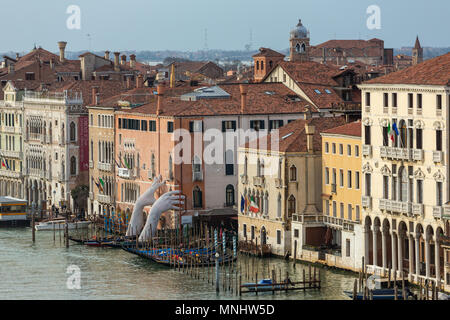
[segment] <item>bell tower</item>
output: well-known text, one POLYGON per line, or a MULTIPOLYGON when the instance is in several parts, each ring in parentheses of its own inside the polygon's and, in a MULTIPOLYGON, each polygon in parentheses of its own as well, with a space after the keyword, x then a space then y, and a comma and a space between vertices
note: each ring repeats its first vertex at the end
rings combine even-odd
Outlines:
POLYGON ((297 25, 290 33, 290 61, 297 61, 302 62, 309 61, 310 40, 309 35, 309 31, 305 28, 300 19, 297 25))
POLYGON ((422 62, 423 62, 423 49, 420 44, 420 42, 417 35, 414 48, 412 50, 412 65, 416 65, 422 62))

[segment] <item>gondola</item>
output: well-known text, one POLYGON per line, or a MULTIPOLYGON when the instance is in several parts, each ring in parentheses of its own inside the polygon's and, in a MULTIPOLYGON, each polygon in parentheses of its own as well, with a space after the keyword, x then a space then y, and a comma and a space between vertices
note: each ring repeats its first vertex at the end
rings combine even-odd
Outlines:
MULTIPOLYGON (((372 292, 373 300, 395 300, 395 289, 373 289, 372 292)), ((413 296, 413 294, 410 290, 410 289, 406 287, 405 289, 406 295, 406 299, 413 296)), ((356 300, 363 300, 364 296, 364 293, 360 292, 359 291, 356 295, 356 300)), ((397 300, 403 300, 403 295, 402 290, 398 290, 397 293, 397 300)), ((351 291, 344 291, 344 294, 353 299, 353 292, 351 291)), ((366 298, 367 300, 370 298, 366 298)))

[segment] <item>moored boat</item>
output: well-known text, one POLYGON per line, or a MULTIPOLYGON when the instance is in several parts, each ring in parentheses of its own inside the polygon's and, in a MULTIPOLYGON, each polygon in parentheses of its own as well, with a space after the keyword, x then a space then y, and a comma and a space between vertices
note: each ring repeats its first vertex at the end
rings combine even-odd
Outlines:
MULTIPOLYGON (((51 220, 38 223, 35 226, 35 230, 38 231, 45 231, 60 230, 64 230, 66 225, 66 221, 64 219, 61 219, 57 220, 51 220)), ((89 221, 76 221, 74 222, 68 222, 68 229, 71 230, 76 229, 87 228, 88 226, 91 222, 89 221)))
MULTIPOLYGON (((373 289, 372 292, 373 300, 395 300, 395 289, 373 289)), ((356 295, 356 300, 363 300, 364 298, 364 293, 360 292, 359 291, 356 295)), ((397 290, 397 300, 403 300, 403 295, 402 290, 397 290)), ((405 288, 406 294, 406 299, 413 296, 413 294, 410 290, 409 288, 405 288)), ((345 294, 349 297, 353 299, 353 292, 351 291, 344 291, 345 294)), ((370 298, 366 298, 367 300, 370 298)))

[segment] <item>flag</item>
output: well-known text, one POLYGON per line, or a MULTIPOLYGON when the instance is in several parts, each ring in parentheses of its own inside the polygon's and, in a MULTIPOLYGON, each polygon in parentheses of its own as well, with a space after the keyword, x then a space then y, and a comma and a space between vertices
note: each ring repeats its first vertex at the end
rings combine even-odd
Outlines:
POLYGON ((104 181, 100 178, 99 177, 99 181, 102 186, 103 188, 104 186, 104 181))
POLYGON ((120 168, 120 166, 116 159, 114 159, 115 161, 116 166, 120 168))
POLYGON ((6 164, 5 163, 4 158, 2 158, 2 166, 6 168, 6 164))
POLYGON ((95 181, 94 182, 100 191, 103 193, 103 188, 100 184, 95 181))
POLYGON ((241 194, 241 213, 244 213, 245 207, 245 200, 243 196, 241 194))
POLYGON ((124 158, 124 162, 127 168, 130 169, 130 167, 125 157, 124 158))
POLYGON ((392 128, 395 132, 395 133, 398 137, 399 133, 396 122, 394 122, 392 128))
POLYGON ((250 199, 251 201, 249 210, 252 212, 257 213, 259 212, 259 208, 255 201, 253 196, 251 196, 250 199))
POLYGON ((392 131, 390 123, 388 125, 388 139, 391 139, 394 143, 394 138, 393 131, 392 131))

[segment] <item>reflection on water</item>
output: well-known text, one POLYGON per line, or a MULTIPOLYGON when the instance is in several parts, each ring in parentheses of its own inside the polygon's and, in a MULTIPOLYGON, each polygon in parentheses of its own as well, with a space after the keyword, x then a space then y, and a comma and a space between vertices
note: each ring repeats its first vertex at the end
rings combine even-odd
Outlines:
MULTIPOLYGON (((72 243, 68 249, 61 245, 58 234, 54 243, 52 232, 37 232, 35 246, 31 241, 31 228, 0 229, 0 299, 164 299, 235 299, 240 298, 227 292, 216 296, 215 287, 205 280, 193 279, 188 275, 154 263, 119 249, 86 247, 72 243), (69 265, 77 265, 81 271, 81 290, 68 290, 66 283, 69 276, 66 272, 69 265)), ((342 292, 344 290, 352 290, 355 275, 350 273, 321 269, 322 290, 318 291, 300 291, 284 293, 254 295, 250 294, 244 295, 242 299, 346 299, 342 292)), ((281 267, 283 277, 288 272, 291 279, 300 281, 302 277, 302 269, 305 268, 308 275, 308 266, 298 263, 294 269, 293 264, 277 258, 263 259, 240 256, 239 264, 254 264, 261 276, 263 269, 267 275, 267 266, 278 271, 281 267)))

